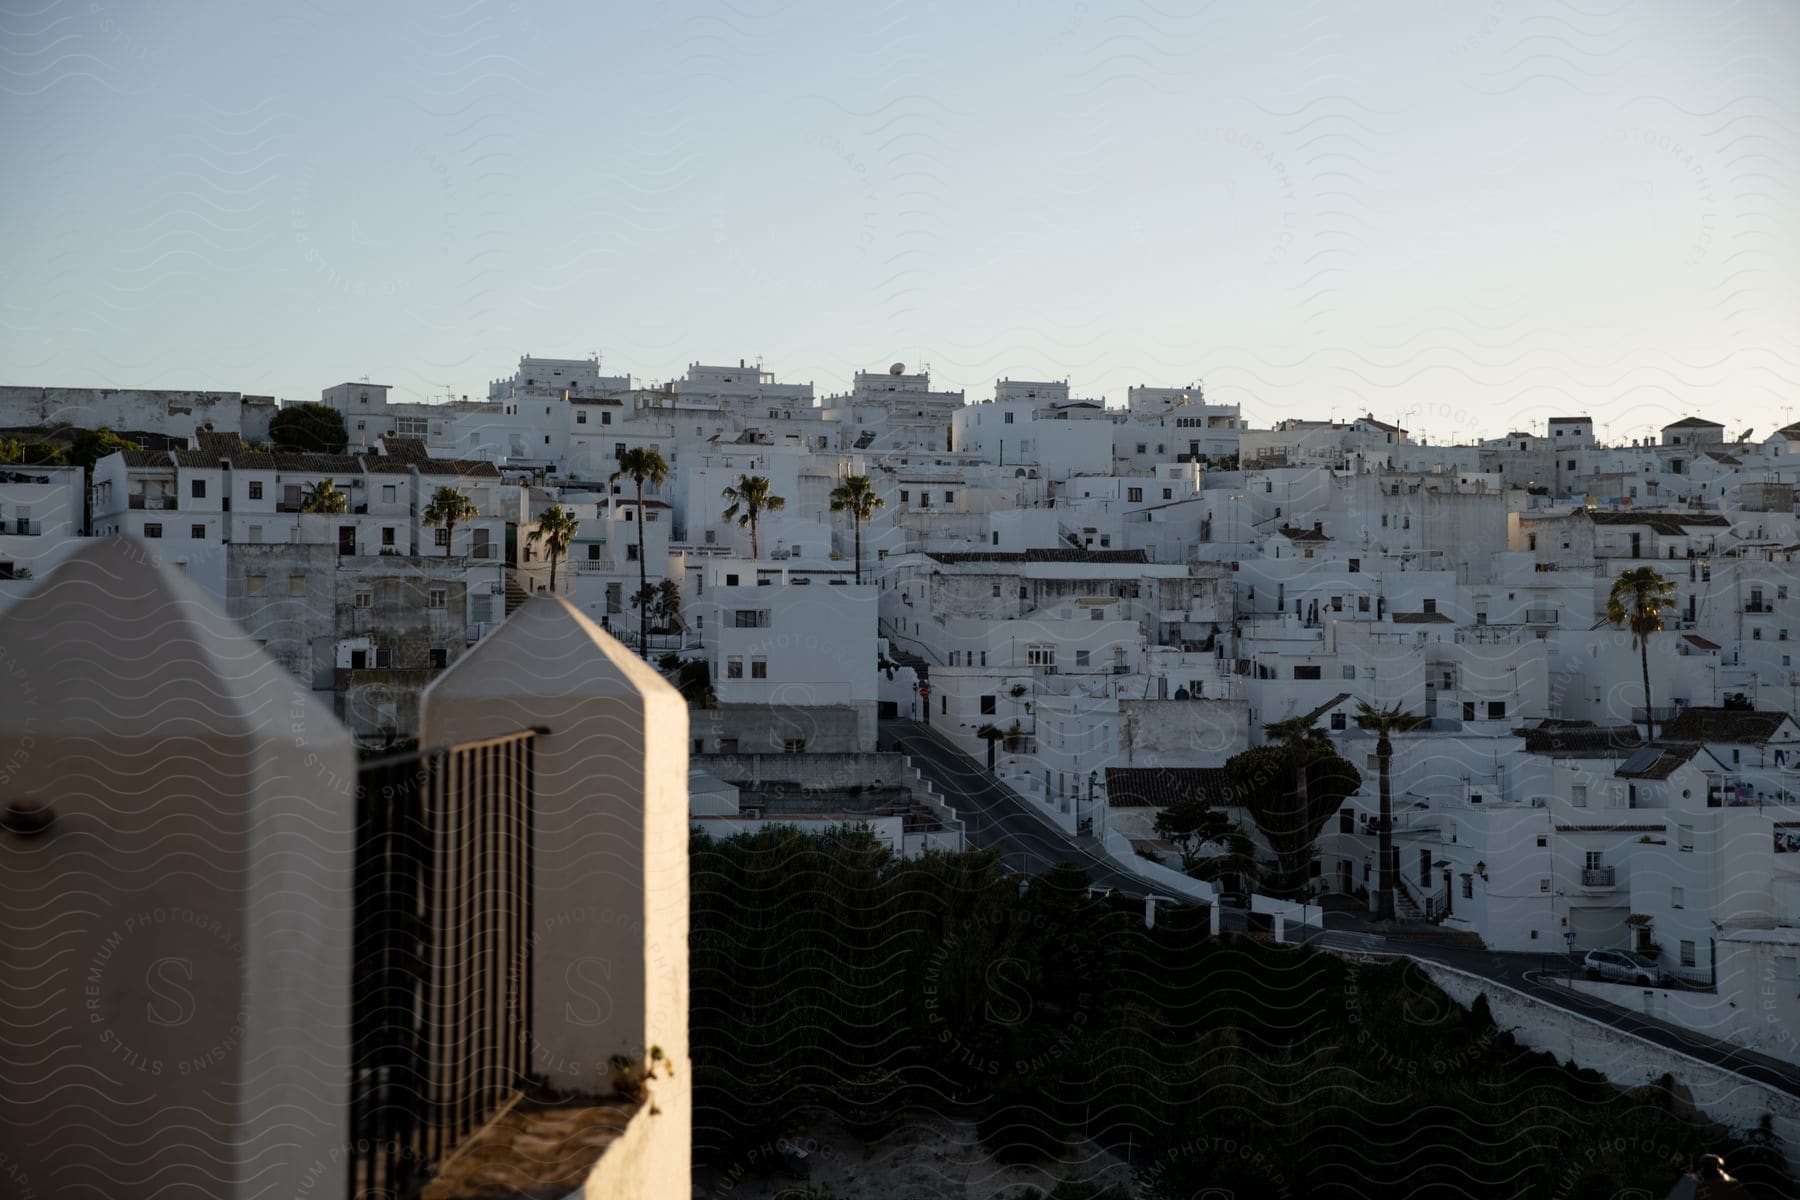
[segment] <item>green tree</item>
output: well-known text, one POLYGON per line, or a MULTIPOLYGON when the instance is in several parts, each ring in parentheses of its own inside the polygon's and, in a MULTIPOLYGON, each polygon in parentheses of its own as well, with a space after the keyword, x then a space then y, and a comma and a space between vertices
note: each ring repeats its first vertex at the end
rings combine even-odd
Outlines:
POLYGON ((476 507, 468 497, 458 489, 447 485, 438 487, 421 515, 422 523, 429 528, 436 528, 441 525, 446 529, 446 558, 453 554, 454 530, 457 525, 480 515, 476 507))
POLYGON ((536 526, 527 536, 527 545, 534 545, 542 540, 551 565, 550 590, 555 592, 557 562, 566 554, 579 526, 579 521, 567 510, 558 504, 549 506, 541 515, 536 526))
POLYGON ((277 449, 304 452, 336 454, 343 452, 348 444, 348 433, 343 415, 331 406, 314 402, 284 405, 270 423, 270 441, 277 449))
POLYGON ((1344 799, 1358 789, 1362 780, 1354 767, 1336 754, 1327 735, 1306 717, 1297 717, 1263 726, 1271 742, 1236 755, 1226 765, 1231 788, 1244 804, 1275 855, 1277 867, 1269 882, 1269 890, 1280 897, 1300 897, 1307 892, 1314 844, 1326 821, 1337 812, 1344 799))
POLYGON ((830 494, 830 509, 835 512, 848 512, 853 522, 855 566, 855 583, 861 584, 861 527, 885 501, 874 492, 870 479, 866 474, 845 477, 830 494))
POLYGON ((772 494, 770 480, 761 476, 741 475, 736 484, 725 487, 721 496, 731 502, 722 515, 728 520, 735 519, 740 528, 748 528, 751 537, 753 561, 760 557, 758 528, 761 514, 765 512, 778 511, 785 507, 785 498, 772 494))
MULTIPOLYGON (((37 440, 26 442, 16 438, 0 438, 0 463, 45 466, 69 465, 68 456, 62 448, 53 443, 37 440)), ((123 448, 137 449, 135 443, 126 443, 123 448)), ((91 466, 92 462, 81 465, 91 466)))
POLYGON ((83 430, 73 438, 66 453, 66 461, 71 465, 77 465, 91 470, 100 459, 116 452, 135 451, 141 449, 140 444, 117 434, 108 428, 102 428, 95 430, 83 430))
POLYGON ((1429 718, 1408 712, 1397 705, 1379 709, 1360 702, 1354 717, 1360 728, 1378 732, 1377 753, 1379 773, 1379 863, 1377 917, 1386 921, 1394 918, 1394 890, 1399 883, 1392 836, 1391 762, 1393 754, 1392 733, 1413 731, 1429 723, 1429 718))
POLYGON ((1611 586, 1606 608, 1606 620, 1615 627, 1629 630, 1640 653, 1647 741, 1655 736, 1647 651, 1649 637, 1664 628, 1664 613, 1676 605, 1676 585, 1649 566, 1623 571, 1611 586))
POLYGON ((1180 855, 1184 874, 1191 872, 1199 861, 1201 852, 1207 845, 1226 840, 1232 828, 1229 818, 1202 798, 1189 796, 1161 809, 1156 817, 1154 827, 1158 835, 1174 843, 1180 855))
MULTIPOLYGON (((639 595, 648 594, 645 531, 644 487, 646 483, 660 487, 669 475, 669 466, 656 449, 639 447, 619 451, 617 458, 618 468, 612 475, 609 482, 615 482, 622 477, 630 478, 635 485, 636 497, 637 544, 640 581, 639 595)), ((647 649, 648 614, 649 603, 640 603, 640 653, 647 649)))
POLYGON ((334 481, 328 479, 316 481, 307 488, 303 495, 300 510, 304 513, 342 514, 348 512, 348 497, 336 488, 334 481))

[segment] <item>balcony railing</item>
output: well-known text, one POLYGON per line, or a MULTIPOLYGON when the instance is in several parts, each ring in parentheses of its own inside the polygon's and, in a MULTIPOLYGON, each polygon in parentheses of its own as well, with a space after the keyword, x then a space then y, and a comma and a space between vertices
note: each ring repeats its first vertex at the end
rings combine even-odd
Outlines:
POLYGON ((1614 888, 1616 884, 1616 867, 1601 867, 1599 868, 1584 868, 1582 872, 1582 887, 1587 888, 1614 888))
POLYGON ((1758 615, 1771 614, 1775 611, 1773 603, 1765 600, 1754 600, 1745 604, 1743 611, 1748 615, 1758 615))
POLYGON ((171 496, 150 496, 135 494, 128 497, 128 507, 133 510, 169 511, 177 508, 176 498, 171 496))
POLYGON ((1557 609, 1539 608, 1527 608, 1526 615, 1526 624, 1557 624, 1559 619, 1559 613, 1557 609))

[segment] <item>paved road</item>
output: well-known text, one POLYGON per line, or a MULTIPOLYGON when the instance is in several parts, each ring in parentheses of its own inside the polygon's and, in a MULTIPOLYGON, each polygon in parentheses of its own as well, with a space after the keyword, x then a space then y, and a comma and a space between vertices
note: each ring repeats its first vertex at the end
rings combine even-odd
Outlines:
MULTIPOLYGON (((1653 1019, 1549 981, 1566 976, 1569 963, 1565 957, 1507 953, 1424 942, 1356 927, 1367 923, 1329 912, 1326 931, 1313 939, 1326 948, 1364 953, 1404 955, 1453 967, 1502 983, 1555 1006, 1599 1020, 1623 1032, 1733 1071, 1800 1098, 1800 1067, 1653 1019), (1332 928, 1342 921, 1351 929, 1332 928)), ((1006 867, 1032 875, 1064 861, 1086 869, 1096 884, 1137 898, 1158 890, 1030 811, 1027 801, 990 775, 982 766, 937 738, 917 721, 883 721, 880 730, 880 749, 905 753, 964 821, 969 843, 976 848, 999 847, 1006 867)), ((1221 908, 1221 928, 1241 931, 1248 926, 1244 909, 1221 908)))
MULTIPOLYGON (((1800 1097, 1800 1067, 1640 1014, 1554 982, 1569 977, 1569 963, 1565 957, 1507 953, 1419 942, 1367 932, 1328 931, 1312 940, 1327 948, 1356 952, 1403 955, 1456 968, 1494 980, 1553 1005, 1602 1022, 1618 1030, 1737 1073, 1795 1097, 1800 1097)), ((1621 999, 1636 998, 1634 989, 1619 988, 1621 999)))
POLYGON ((1117 867, 1111 861, 1030 811, 1028 803, 971 759, 945 744, 918 722, 903 720, 881 721, 878 744, 881 750, 904 752, 963 820, 969 844, 976 848, 999 847, 1005 866, 1032 876, 1065 861, 1087 870, 1095 885, 1135 897, 1161 893, 1143 879, 1117 867))

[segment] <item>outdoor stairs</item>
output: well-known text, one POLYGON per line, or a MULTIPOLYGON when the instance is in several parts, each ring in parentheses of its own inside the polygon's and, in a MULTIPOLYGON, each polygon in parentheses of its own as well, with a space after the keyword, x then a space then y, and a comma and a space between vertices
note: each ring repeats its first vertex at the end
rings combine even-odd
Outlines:
POLYGON ((912 668, 916 673, 918 678, 922 680, 927 678, 929 673, 929 663, 924 658, 890 643, 888 653, 889 659, 900 666, 912 668))
POLYGON ((1424 923, 1426 919, 1425 914, 1404 888, 1397 888, 1395 894, 1395 914, 1397 918, 1403 921, 1424 923))
POLYGON ((516 572, 509 570, 505 572, 505 612, 509 616, 521 605, 526 601, 528 595, 518 581, 516 572))

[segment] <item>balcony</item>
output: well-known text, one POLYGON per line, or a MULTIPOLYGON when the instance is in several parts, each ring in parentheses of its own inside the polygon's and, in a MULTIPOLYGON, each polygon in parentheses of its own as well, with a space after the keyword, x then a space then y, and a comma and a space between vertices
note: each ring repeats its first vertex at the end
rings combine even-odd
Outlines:
POLYGON ((1539 608, 1527 608, 1525 615, 1526 624, 1539 625, 1557 624, 1559 620, 1559 613, 1557 609, 1539 608))
POLYGON ((1773 614, 1775 610, 1772 602, 1765 600, 1756 599, 1746 603, 1743 610, 1746 615, 1766 615, 1773 614))
POLYGON ((1598 868, 1583 868, 1581 875, 1581 886, 1588 890, 1616 890, 1616 867, 1600 867, 1598 868))
POLYGON ((175 497, 162 495, 150 496, 139 494, 133 494, 128 497, 128 508, 133 510, 171 511, 177 509, 177 502, 175 497))

